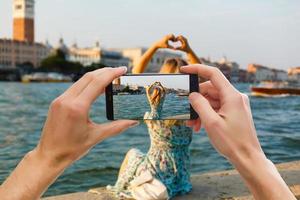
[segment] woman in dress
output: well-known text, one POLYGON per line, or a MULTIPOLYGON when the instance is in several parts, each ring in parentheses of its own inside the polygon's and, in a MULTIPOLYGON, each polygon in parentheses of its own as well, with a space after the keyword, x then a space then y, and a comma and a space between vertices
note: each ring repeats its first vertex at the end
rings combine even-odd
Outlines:
MULTIPOLYGON (((118 194, 117 195, 131 198, 147 200, 148 199, 168 199, 178 195, 186 194, 191 191, 192 187, 190 180, 190 163, 189 146, 192 140, 192 130, 185 125, 185 121, 181 120, 155 120, 160 118, 162 112, 164 99, 166 94, 164 87, 158 82, 156 82, 146 88, 147 97, 150 107, 150 112, 146 112, 144 117, 151 140, 151 144, 147 154, 143 153, 137 149, 132 149, 127 153, 120 169, 118 179, 114 186, 109 188, 118 194)), ((142 57, 138 65, 133 68, 132 73, 143 73, 147 65, 156 51, 161 48, 167 48, 175 50, 179 50, 187 53, 187 58, 191 64, 201 63, 190 47, 185 37, 181 36, 176 37, 172 34, 166 36, 148 49, 142 57), (182 45, 176 48, 170 46, 169 41, 175 42, 179 41, 182 45)), ((188 63, 184 60, 179 58, 171 58, 166 60, 159 73, 179 73, 179 68, 188 63)))

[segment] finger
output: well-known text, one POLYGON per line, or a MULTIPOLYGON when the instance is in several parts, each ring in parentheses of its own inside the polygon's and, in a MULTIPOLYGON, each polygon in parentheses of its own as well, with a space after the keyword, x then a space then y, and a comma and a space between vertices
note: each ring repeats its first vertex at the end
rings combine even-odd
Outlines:
POLYGON ((93 75, 95 75, 99 74, 105 70, 105 67, 104 69, 100 69, 90 72, 87 73, 72 85, 71 86, 71 87, 64 92, 62 96, 63 96, 63 98, 75 97, 79 95, 86 86, 92 81, 93 77, 93 75))
POLYGON ((193 129, 195 133, 199 133, 201 128, 201 120, 199 120, 201 119, 197 120, 193 128, 193 129))
POLYGON ((138 125, 139 123, 138 121, 128 120, 118 120, 116 121, 110 122, 102 124, 94 124, 91 136, 91 144, 94 145, 106 139, 114 136, 119 134, 127 129, 138 125))
POLYGON ((217 99, 215 100, 219 99, 219 93, 216 89, 212 84, 211 81, 207 81, 203 83, 200 83, 199 85, 199 89, 200 93, 204 96, 208 95, 212 98, 217 99))
POLYGON ((102 73, 98 75, 93 77, 93 79, 84 90, 80 93, 76 99, 78 102, 86 104, 89 106, 95 101, 97 97, 103 93, 106 86, 112 82, 115 79, 126 73, 127 69, 126 67, 120 67, 116 68, 107 68, 107 70, 102 73))
POLYGON ((194 109, 198 114, 204 126, 213 122, 217 121, 221 121, 222 119, 215 111, 211 106, 208 100, 203 96, 199 93, 194 92, 190 94, 189 99, 191 104, 194 109))
POLYGON ((174 41, 175 39, 175 35, 174 34, 170 34, 167 36, 168 40, 174 41))
POLYGON ((196 124, 197 120, 200 120, 198 119, 194 120, 190 120, 186 121, 186 126, 188 127, 192 127, 196 124))
POLYGON ((181 72, 186 73, 193 74, 197 74, 201 77, 203 77, 211 81, 211 82, 215 88, 219 91, 221 95, 227 96, 233 94, 230 92, 236 92, 236 90, 234 88, 222 73, 218 68, 200 64, 193 64, 195 65, 190 65, 181 67, 180 70, 181 72))
POLYGON ((216 100, 208 96, 206 97, 205 97, 208 101, 213 109, 215 110, 219 110, 221 106, 221 104, 219 100, 216 100))
POLYGON ((187 42, 186 41, 185 38, 181 35, 180 35, 176 38, 183 43, 183 44, 187 42))
POLYGON ((183 49, 187 48, 188 44, 188 42, 186 38, 184 36, 180 35, 179 38, 178 38, 182 45, 182 49, 183 49))

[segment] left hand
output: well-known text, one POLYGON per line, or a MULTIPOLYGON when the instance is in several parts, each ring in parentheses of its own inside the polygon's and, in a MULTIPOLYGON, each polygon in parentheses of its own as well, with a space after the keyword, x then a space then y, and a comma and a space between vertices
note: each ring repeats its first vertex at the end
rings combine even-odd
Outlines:
POLYGON ((40 141, 36 148, 25 155, 16 168, 0 187, 0 196, 2 200, 39 199, 46 190, 65 169, 75 161, 79 159, 83 156, 94 146, 105 139, 113 136, 129 128, 138 124, 136 121, 126 120, 122 120, 101 124, 94 123, 89 117, 89 111, 93 102, 104 92, 106 86, 114 80, 126 72, 126 67, 121 67, 117 68, 106 68, 93 71, 86 74, 69 88, 69 89, 51 103, 46 121, 42 133, 40 141))
POLYGON ((89 117, 89 111, 93 102, 105 91, 105 87, 115 79, 127 72, 124 66, 119 68, 105 68, 93 71, 86 74, 74 84, 64 93, 53 101, 50 107, 47 119, 43 129, 41 138, 39 143, 35 150, 39 154, 41 158, 49 158, 51 163, 58 165, 62 164, 65 168, 66 167, 86 154, 93 146, 107 138, 111 137, 123 131, 132 126, 136 125, 137 121, 126 120, 122 120, 101 124, 94 123, 89 117))

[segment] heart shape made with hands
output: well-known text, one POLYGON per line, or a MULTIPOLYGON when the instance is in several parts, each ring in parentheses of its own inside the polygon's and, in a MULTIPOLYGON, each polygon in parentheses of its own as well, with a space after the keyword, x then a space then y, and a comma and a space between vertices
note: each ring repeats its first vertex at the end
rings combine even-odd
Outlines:
POLYGON ((168 43, 169 46, 174 49, 177 49, 183 46, 182 42, 180 40, 176 38, 173 40, 169 40, 168 43))

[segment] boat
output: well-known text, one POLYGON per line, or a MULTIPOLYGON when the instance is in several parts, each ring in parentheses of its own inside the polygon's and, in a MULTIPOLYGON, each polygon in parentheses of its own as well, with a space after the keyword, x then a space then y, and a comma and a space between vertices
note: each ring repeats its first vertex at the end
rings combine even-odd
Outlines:
POLYGON ((257 96, 264 96, 283 95, 300 95, 300 84, 296 82, 272 82, 268 81, 270 82, 263 82, 256 86, 252 86, 251 89, 251 91, 252 95, 257 96))
POLYGON ((118 95, 130 95, 130 93, 128 92, 119 92, 118 95))
POLYGON ((177 96, 181 97, 185 96, 189 96, 189 93, 187 92, 179 92, 181 93, 177 93, 177 96))

